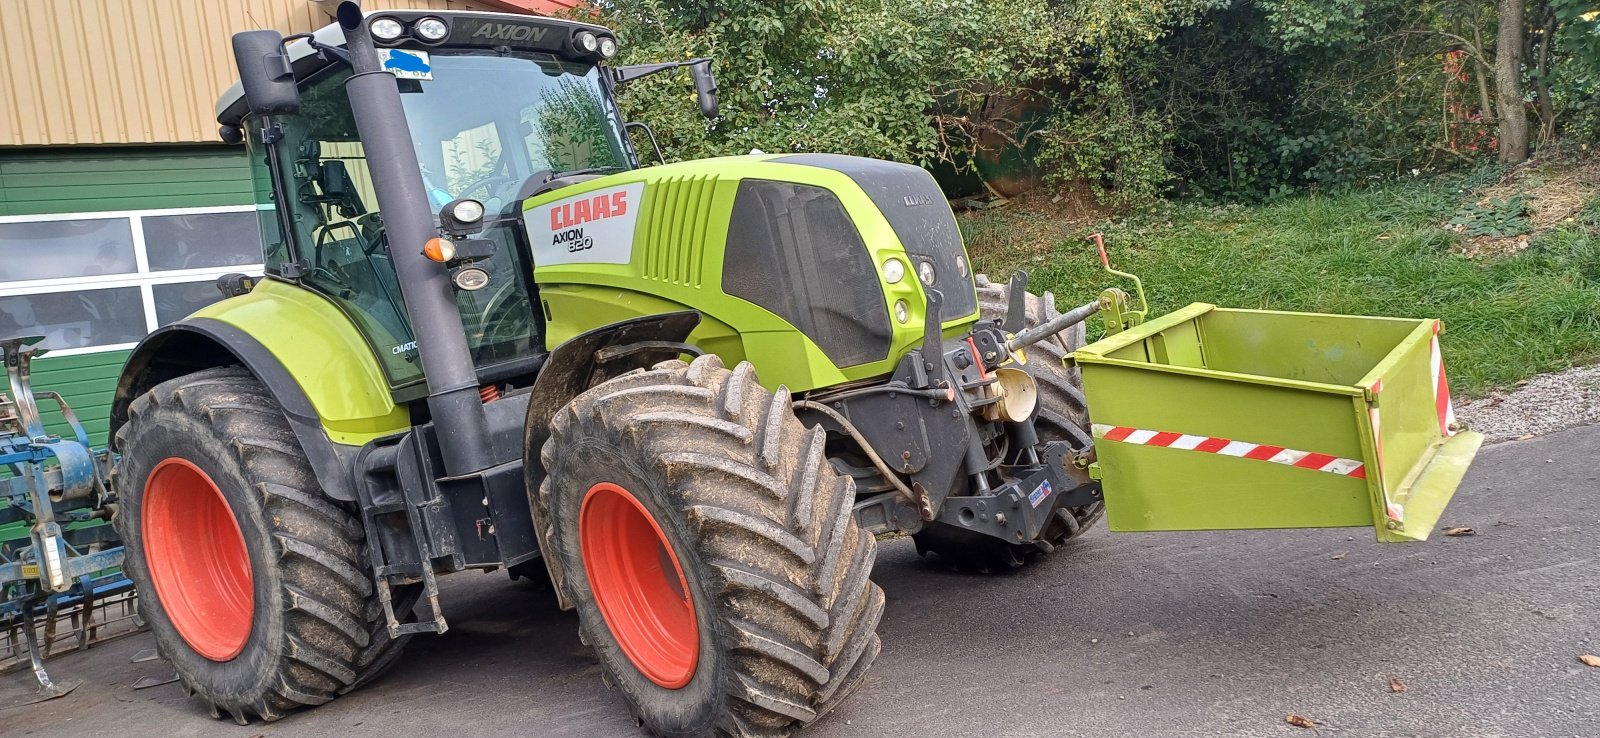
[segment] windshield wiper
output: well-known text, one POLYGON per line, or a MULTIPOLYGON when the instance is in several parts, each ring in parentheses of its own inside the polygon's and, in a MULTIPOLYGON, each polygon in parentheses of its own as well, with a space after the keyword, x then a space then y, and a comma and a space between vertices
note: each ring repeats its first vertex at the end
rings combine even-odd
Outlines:
POLYGON ((625 166, 619 165, 609 165, 607 166, 593 167, 560 172, 550 175, 545 181, 547 182, 566 177, 590 174, 596 174, 623 171, 629 169, 625 166))

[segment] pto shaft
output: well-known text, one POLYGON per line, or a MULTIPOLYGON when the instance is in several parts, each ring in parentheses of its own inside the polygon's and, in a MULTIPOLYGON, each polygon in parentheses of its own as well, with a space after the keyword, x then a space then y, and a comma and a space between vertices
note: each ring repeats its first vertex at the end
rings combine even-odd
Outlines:
POLYGON ((1008 351, 1015 351, 1050 337, 1071 326, 1084 321, 1098 312, 1100 308, 1100 301, 1092 301, 1062 314, 1051 320, 1018 333, 1007 342, 1006 347, 1008 351))

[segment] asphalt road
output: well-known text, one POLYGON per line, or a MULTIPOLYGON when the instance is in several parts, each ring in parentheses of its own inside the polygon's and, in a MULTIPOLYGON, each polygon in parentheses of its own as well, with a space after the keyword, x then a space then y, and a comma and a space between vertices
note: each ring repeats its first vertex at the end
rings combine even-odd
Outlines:
MULTIPOLYGON (((1600 669, 1580 664, 1578 654, 1600 652, 1600 425, 1486 448, 1442 522, 1476 529, 1477 535, 1413 545, 1378 545, 1369 530, 1115 535, 1097 530, 1043 564, 1015 574, 988 578, 948 573, 919 561, 907 540, 884 543, 875 576, 889 596, 880 660, 862 691, 801 738, 869 736, 1600 736, 1600 669), (1286 725, 1290 712, 1318 721, 1314 730, 1286 725)), ((415 641, 406 661, 378 683, 317 709, 272 724, 243 727, 212 720, 174 684, 134 692, 131 683, 162 668, 159 663, 130 664, 128 657, 151 642, 145 634, 51 661, 54 674, 88 681, 64 700, 0 710, 0 736, 338 736, 637 736, 619 697, 601 687, 596 663, 576 640, 574 616, 556 610, 547 595, 498 575, 463 574, 446 580, 450 633, 415 641)), ((26 673, 0 678, 0 705, 9 704, 29 687, 26 673)))

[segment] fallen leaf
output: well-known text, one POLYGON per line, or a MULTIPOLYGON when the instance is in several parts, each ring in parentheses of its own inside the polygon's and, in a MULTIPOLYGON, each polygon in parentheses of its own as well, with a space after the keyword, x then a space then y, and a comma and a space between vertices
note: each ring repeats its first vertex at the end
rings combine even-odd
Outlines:
POLYGON ((1389 684, 1392 693, 1402 693, 1406 691, 1406 686, 1399 678, 1391 677, 1389 684))
POLYGON ((1579 656, 1580 661, 1588 666, 1600 668, 1600 656, 1598 656, 1587 654, 1579 656))
POLYGON ((1447 527, 1443 529, 1445 536, 1456 537, 1475 536, 1475 530, 1470 527, 1447 527))
POLYGON ((1294 726, 1304 728, 1314 728, 1316 724, 1312 719, 1297 714, 1291 713, 1286 716, 1286 723, 1294 726))
POLYGON ((1342 560, 1347 556, 1348 552, 1341 552, 1332 556, 1331 555, 1331 560, 1342 560))

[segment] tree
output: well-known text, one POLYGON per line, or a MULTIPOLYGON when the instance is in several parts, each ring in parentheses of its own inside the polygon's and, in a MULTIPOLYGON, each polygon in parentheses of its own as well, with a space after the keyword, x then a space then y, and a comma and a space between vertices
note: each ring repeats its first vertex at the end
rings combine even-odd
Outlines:
POLYGON ((722 109, 710 123, 695 116, 682 75, 661 75, 630 84, 620 96, 628 115, 651 124, 669 160, 750 152, 831 151, 917 163, 967 166, 981 141, 1030 146, 1051 178, 1108 183, 1107 191, 1151 197, 1165 176, 1165 131, 1161 121, 1138 105, 1137 95, 1159 71, 1144 67, 1145 50, 1170 30, 1224 0, 1156 0, 1138 3, 1109 0, 611 0, 595 6, 599 21, 618 32, 623 64, 713 56, 722 109), (1020 98, 1032 99, 1026 107, 1004 104, 1020 98))
POLYGON ((1508 164, 1518 164, 1528 159, 1528 121, 1522 85, 1526 5, 1525 0, 1498 0, 1498 27, 1495 56, 1495 77, 1499 127, 1499 161, 1508 164))

